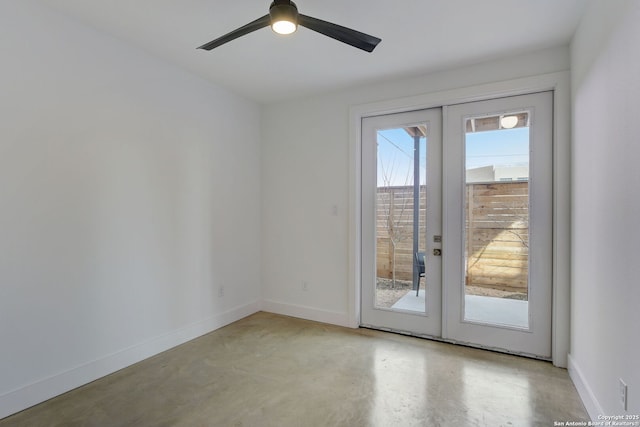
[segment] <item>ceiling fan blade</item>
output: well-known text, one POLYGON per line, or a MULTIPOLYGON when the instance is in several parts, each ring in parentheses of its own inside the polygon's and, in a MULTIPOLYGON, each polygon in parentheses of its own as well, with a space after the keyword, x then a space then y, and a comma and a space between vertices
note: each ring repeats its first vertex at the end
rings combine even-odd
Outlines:
POLYGON ((268 14, 222 36, 197 48, 199 49, 210 50, 235 39, 270 25, 270 16, 268 14))
POLYGON ((381 39, 352 29, 335 24, 305 15, 299 14, 298 24, 307 28, 337 40, 368 52, 372 52, 381 40, 381 39))

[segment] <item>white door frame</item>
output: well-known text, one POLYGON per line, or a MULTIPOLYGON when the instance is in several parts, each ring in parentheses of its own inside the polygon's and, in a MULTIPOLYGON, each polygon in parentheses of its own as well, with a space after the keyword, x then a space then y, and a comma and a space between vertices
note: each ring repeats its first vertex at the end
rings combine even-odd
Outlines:
MULTIPOLYGON (((361 240, 360 225, 361 213, 361 122, 363 117, 439 107, 462 103, 550 90, 554 92, 554 115, 553 136, 554 140, 553 181, 553 270, 552 323, 552 361, 555 366, 566 367, 569 348, 570 331, 569 327, 570 315, 570 143, 570 93, 569 72, 565 71, 512 80, 438 92, 354 106, 350 108, 350 133, 349 156, 350 163, 349 204, 349 235, 348 320, 351 327, 357 328, 360 323, 360 306, 361 266, 360 244, 361 240)), ((448 138, 445 132, 443 139, 448 138)))

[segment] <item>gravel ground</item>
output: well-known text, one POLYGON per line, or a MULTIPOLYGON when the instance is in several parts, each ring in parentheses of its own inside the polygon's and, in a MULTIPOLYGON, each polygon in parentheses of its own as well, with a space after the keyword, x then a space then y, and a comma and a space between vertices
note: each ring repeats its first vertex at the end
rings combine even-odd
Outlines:
MULTIPOLYGON (((396 280, 395 288, 391 279, 378 278, 377 282, 376 301, 376 306, 379 307, 389 308, 405 295, 410 292, 415 292, 412 288, 412 283, 408 281, 404 281, 396 280)), ((507 291, 502 291, 493 289, 474 286, 467 286, 467 293, 471 295, 489 296, 503 298, 509 298, 513 299, 526 300, 526 294, 507 291)), ((424 280, 421 280, 421 289, 424 289, 424 280)))

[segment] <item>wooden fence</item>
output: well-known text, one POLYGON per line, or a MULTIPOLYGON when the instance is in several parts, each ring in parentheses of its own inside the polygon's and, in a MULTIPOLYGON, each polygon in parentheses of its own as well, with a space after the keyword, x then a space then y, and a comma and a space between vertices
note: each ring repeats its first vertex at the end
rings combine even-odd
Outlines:
MULTIPOLYGON (((398 187, 379 187, 377 195, 377 221, 376 225, 377 245, 377 277, 392 279, 394 265, 395 267, 396 279, 411 281, 413 272, 413 186, 402 186, 398 187), (395 263, 394 260, 394 245, 395 247, 395 263)), ((424 251, 425 245, 424 239, 426 230, 425 224, 426 216, 426 187, 421 185, 420 192, 419 251, 424 251)))
MULTIPOLYGON (((523 293, 527 289, 528 267, 528 182, 469 183, 466 188, 466 226, 465 235, 466 241, 465 256, 467 268, 465 283, 469 285, 523 293)), ((413 187, 384 187, 378 189, 377 202, 377 276, 384 278, 392 278, 394 265, 397 280, 411 280, 413 268, 413 187), (395 263, 393 255, 395 245, 395 263)), ((419 250, 423 252, 425 247, 426 187, 421 187, 420 192, 420 234, 419 250)))

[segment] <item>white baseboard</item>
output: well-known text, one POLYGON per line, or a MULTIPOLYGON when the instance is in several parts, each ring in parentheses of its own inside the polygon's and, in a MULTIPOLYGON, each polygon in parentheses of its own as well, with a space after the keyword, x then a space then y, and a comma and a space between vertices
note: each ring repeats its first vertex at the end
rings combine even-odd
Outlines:
POLYGON ((262 311, 289 316, 309 320, 351 328, 352 326, 347 313, 337 312, 302 306, 279 302, 271 300, 264 300, 262 304, 262 311))
POLYGON ((16 413, 124 368, 213 331, 259 311, 261 303, 257 301, 252 303, 237 307, 204 320, 194 323, 111 354, 69 370, 43 379, 7 393, 0 395, 0 419, 16 413))
POLYGON ((604 412, 596 397, 579 367, 576 363, 571 354, 568 354, 568 369, 569 375, 572 380, 585 407, 592 421, 598 421, 598 416, 604 414, 604 412))

